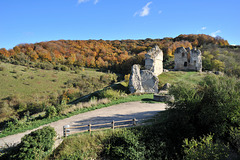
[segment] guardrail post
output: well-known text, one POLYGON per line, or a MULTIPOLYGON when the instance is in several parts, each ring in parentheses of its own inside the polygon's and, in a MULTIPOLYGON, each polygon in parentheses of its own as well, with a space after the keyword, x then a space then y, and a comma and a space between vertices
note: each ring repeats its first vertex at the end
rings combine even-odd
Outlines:
POLYGON ((70 135, 70 129, 67 129, 71 126, 70 125, 67 125, 63 126, 63 136, 66 137, 69 135, 70 135))
POLYGON ((135 117, 133 120, 133 125, 136 126, 136 121, 137 121, 135 117))
POLYGON ((114 123, 115 123, 113 119, 112 124, 112 128, 114 132, 114 123))
POLYGON ((91 124, 87 125, 89 126, 89 130, 88 130, 91 135, 91 124))

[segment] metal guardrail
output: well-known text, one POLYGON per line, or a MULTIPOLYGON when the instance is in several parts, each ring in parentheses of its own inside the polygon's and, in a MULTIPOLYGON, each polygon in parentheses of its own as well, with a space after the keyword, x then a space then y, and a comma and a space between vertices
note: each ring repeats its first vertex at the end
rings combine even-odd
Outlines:
POLYGON ((112 129, 114 130, 116 128, 127 127, 132 126, 136 126, 138 121, 136 118, 131 119, 118 121, 114 121, 114 120, 111 122, 99 124, 93 124, 89 123, 88 125, 72 126, 68 125, 63 126, 63 136, 66 137, 70 135, 72 133, 79 133, 89 131, 87 132, 91 133, 91 131, 97 131, 107 129, 112 129))

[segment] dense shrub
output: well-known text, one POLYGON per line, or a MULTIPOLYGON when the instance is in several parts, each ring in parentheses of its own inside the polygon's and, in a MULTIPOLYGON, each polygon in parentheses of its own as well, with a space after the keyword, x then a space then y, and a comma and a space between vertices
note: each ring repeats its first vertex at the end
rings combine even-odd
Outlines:
POLYGON ((27 109, 30 113, 31 115, 37 113, 42 112, 44 109, 46 105, 43 101, 42 103, 28 103, 27 105, 27 109))
POLYGON ((139 142, 143 144, 144 144, 145 150, 144 155, 145 159, 149 160, 153 160, 158 159, 160 160, 165 159, 169 159, 167 158, 171 156, 167 156, 170 154, 174 154, 172 149, 170 148, 168 151, 164 132, 165 134, 165 128, 164 124, 160 124, 159 123, 155 124, 147 126, 139 127, 131 129, 135 134, 139 135, 139 142))
POLYGON ((113 133, 112 136, 107 139, 104 145, 104 149, 102 154, 107 158, 114 159, 121 159, 132 160, 139 159, 137 160, 144 159, 144 153, 145 149, 143 145, 138 141, 138 136, 137 136, 132 132, 130 130, 124 129, 125 130, 120 130, 113 133))
POLYGON ((213 136, 211 135, 207 135, 209 136, 205 136, 198 141, 199 140, 191 139, 190 141, 187 139, 184 140, 184 146, 183 144, 185 156, 184 159, 189 160, 219 160, 226 159, 229 155, 229 147, 223 144, 219 141, 218 141, 214 143, 213 140, 213 136))
MULTIPOLYGON (((170 88, 170 93, 174 95, 175 99, 175 103, 169 103, 168 115, 168 119, 166 123, 168 136, 173 139, 173 143, 176 148, 180 148, 181 141, 186 138, 198 137, 212 133, 214 133, 217 138, 222 140, 226 142, 233 143, 229 132, 231 127, 239 127, 240 125, 239 121, 240 117, 240 108, 239 82, 235 78, 223 77, 219 77, 211 75, 213 76, 208 76, 197 86, 191 86, 182 82, 182 83, 174 86, 170 88)), ((175 152, 181 153, 180 149, 175 152)))
POLYGON ((229 130, 229 135, 228 140, 230 143, 230 144, 235 150, 237 152, 240 154, 240 127, 231 127, 229 130))
POLYGON ((4 158, 16 160, 21 159, 33 160, 36 159, 43 159, 51 150, 53 146, 54 142, 54 138, 56 135, 56 134, 55 130, 51 127, 48 126, 41 129, 34 131, 29 134, 24 136, 21 140, 21 143, 14 147, 9 150, 7 154, 4 155, 4 158))
POLYGON ((51 118, 57 115, 57 109, 53 106, 47 106, 45 110, 46 114, 47 119, 48 118, 51 118))

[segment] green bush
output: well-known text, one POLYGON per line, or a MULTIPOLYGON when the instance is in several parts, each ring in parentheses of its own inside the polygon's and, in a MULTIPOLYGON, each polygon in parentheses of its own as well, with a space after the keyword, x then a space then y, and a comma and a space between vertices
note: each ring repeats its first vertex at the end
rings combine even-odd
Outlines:
POLYGON ((51 63, 45 62, 44 63, 40 63, 40 67, 41 69, 52 70, 53 69, 53 65, 51 63))
POLYGON ((52 149, 54 142, 54 138, 56 135, 56 134, 55 130, 51 127, 48 126, 41 129, 34 131, 29 134, 24 136, 21 140, 21 143, 16 146, 16 148, 12 149, 10 154, 9 152, 9 159, 25 159, 30 160, 39 159, 43 159, 52 149))
POLYGON ((14 109, 10 106, 9 105, 5 100, 4 102, 0 102, 0 119, 1 121, 5 119, 6 118, 7 118, 12 115, 14 114, 14 109))
POLYGON ((27 109, 30 113, 31 115, 37 113, 42 112, 43 111, 45 107, 45 103, 28 103, 27 105, 27 109))
POLYGON ((4 71, 5 69, 5 67, 1 66, 0 67, 0 71, 4 71))
POLYGON ((123 97, 123 93, 120 91, 118 90, 108 89, 103 91, 102 91, 98 94, 99 98, 106 98, 110 99, 115 100, 121 97, 122 95, 123 97))
POLYGON ((190 140, 186 139, 185 138, 183 147, 184 147, 185 158, 183 159, 190 160, 219 160, 226 159, 229 155, 229 147, 225 145, 218 141, 219 142, 214 143, 213 140, 213 136, 211 135, 207 135, 209 136, 205 136, 198 141, 198 140, 193 139, 189 141, 190 140))
POLYGON ((79 70, 75 70, 75 74, 80 74, 82 72, 79 70))
POLYGON ((227 140, 231 143, 230 144, 236 151, 237 152, 240 154, 240 127, 231 127, 229 131, 230 133, 229 139, 227 140))
MULTIPOLYGON (((139 135, 139 142, 143 143, 145 147, 144 157, 148 160, 154 160, 158 159, 160 160, 164 159, 168 159, 168 155, 169 154, 174 154, 172 149, 171 148, 168 150, 166 143, 164 132, 165 132, 165 128, 164 124, 161 124, 157 123, 159 124, 149 125, 148 125, 131 129, 134 133, 139 135)), ((169 158, 170 159, 176 159, 174 158, 169 158)))
POLYGON ((46 106, 45 113, 46 111, 46 116, 47 118, 51 118, 57 115, 57 109, 53 106, 48 106, 47 108, 46 106))
POLYGON ((63 71, 68 71, 69 69, 67 66, 63 65, 61 67, 62 72, 63 71))
POLYGON ((138 137, 132 132, 130 130, 124 129, 123 130, 115 131, 110 138, 106 140, 103 152, 103 156, 107 158, 114 159, 123 159, 132 160, 139 159, 137 160, 144 159, 144 153, 145 149, 143 145, 138 141, 138 137))

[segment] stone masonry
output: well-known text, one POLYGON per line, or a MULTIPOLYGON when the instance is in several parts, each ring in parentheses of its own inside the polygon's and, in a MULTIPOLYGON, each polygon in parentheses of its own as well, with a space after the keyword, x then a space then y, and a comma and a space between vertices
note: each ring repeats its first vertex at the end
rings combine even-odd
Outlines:
POLYGON ((190 48, 178 47, 180 48, 177 48, 174 54, 175 66, 174 70, 179 70, 188 71, 186 70, 193 71, 202 71, 202 66, 201 51, 195 48, 191 50, 190 48))
POLYGON ((156 46, 151 49, 146 55, 145 53, 145 69, 148 70, 152 71, 156 76, 160 75, 163 71, 163 53, 161 49, 156 45, 156 46))
POLYGON ((129 81, 129 89, 131 93, 157 93, 158 91, 158 82, 159 82, 158 78, 152 71, 146 70, 140 70, 140 66, 136 64, 132 66, 132 72, 129 81))
POLYGON ((163 71, 163 53, 158 46, 154 46, 146 55, 145 53, 145 70, 140 70, 140 66, 136 64, 132 66, 131 77, 130 75, 129 84, 129 89, 131 93, 158 93, 158 83, 159 81, 157 76, 161 74, 163 71))

